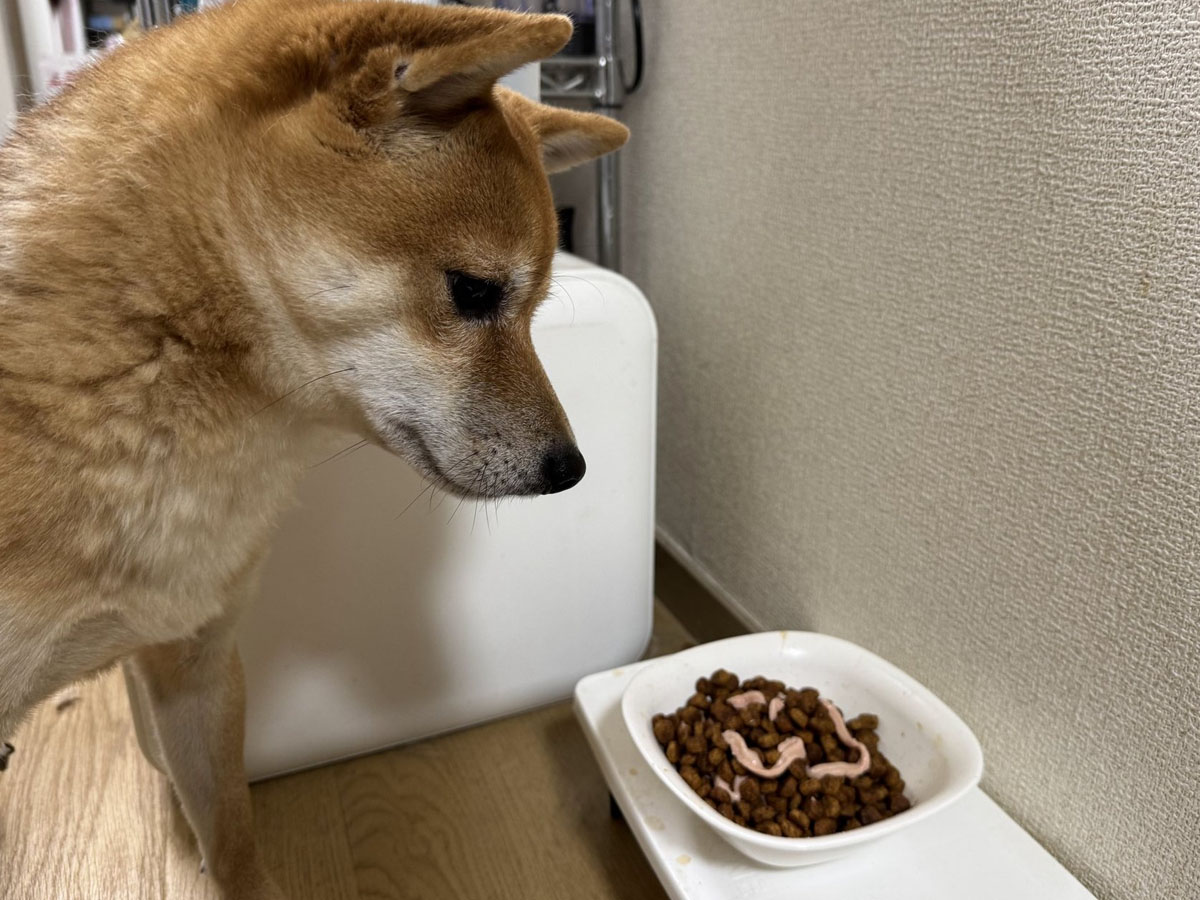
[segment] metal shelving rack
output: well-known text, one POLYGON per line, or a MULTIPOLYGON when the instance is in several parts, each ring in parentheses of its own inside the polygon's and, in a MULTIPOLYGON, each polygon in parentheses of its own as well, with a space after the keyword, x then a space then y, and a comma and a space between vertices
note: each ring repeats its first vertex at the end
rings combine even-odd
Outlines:
MULTIPOLYGON (((617 118, 624 99, 624 86, 619 70, 615 47, 616 33, 616 0, 595 0, 596 56, 557 56, 541 62, 541 95, 544 100, 589 101, 594 111, 617 118)), ((620 208, 620 177, 618 152, 600 158, 596 163, 598 263, 607 269, 620 270, 619 212, 620 208)))

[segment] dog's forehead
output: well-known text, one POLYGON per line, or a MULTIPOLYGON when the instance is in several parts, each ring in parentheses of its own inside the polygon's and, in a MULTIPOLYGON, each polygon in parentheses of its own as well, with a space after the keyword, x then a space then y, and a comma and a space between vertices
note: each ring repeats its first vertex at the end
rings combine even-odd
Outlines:
POLYGON ((548 182, 541 160, 539 145, 529 126, 517 115, 498 104, 487 104, 464 122, 457 134, 451 135, 449 152, 455 162, 432 177, 446 177, 440 208, 432 211, 450 231, 447 250, 477 275, 495 277, 520 286, 536 285, 546 280, 558 234, 557 219, 548 182))

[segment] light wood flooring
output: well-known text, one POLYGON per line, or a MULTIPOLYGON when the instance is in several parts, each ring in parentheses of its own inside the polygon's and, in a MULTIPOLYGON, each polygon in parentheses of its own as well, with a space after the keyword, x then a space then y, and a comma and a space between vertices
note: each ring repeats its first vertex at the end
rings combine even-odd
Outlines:
MULTIPOLYGON (((610 818, 607 789, 568 702, 378 754, 259 784, 252 787, 260 848, 284 890, 294 900, 628 900, 661 900, 666 897, 625 825, 610 818)), ((142 759, 135 740, 121 676, 115 671, 76 690, 70 705, 45 704, 14 738, 18 750, 0 781, 0 897, 35 900, 217 900, 216 891, 199 870, 199 855, 164 779, 142 759)), ((692 641, 671 614, 658 605, 651 656, 680 649, 692 641)))

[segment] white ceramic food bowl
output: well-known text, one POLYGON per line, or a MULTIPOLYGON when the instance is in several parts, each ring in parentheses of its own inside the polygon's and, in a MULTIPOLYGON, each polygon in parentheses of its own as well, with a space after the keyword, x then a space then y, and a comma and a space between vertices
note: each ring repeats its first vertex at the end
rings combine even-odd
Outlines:
POLYGON ((834 859, 918 823, 948 806, 980 782, 983 755, 978 741, 963 721, 929 690, 887 661, 848 641, 816 633, 775 631, 736 637, 692 648, 656 661, 635 676, 621 699, 623 716, 631 737, 652 771, 688 807, 732 846, 758 862, 781 867, 803 866, 834 859), (810 685, 835 702, 848 718, 867 711, 879 715, 880 749, 901 772, 912 807, 901 814, 852 831, 811 838, 773 837, 733 823, 705 804, 666 759, 652 732, 651 720, 656 713, 672 713, 694 693, 695 681, 722 667, 744 679, 761 675, 799 689, 810 685))

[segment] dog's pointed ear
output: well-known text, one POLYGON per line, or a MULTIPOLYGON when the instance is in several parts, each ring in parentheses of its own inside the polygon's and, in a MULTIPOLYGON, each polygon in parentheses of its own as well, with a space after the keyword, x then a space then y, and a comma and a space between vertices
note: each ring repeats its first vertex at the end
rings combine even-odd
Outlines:
MULTIPOLYGON (((451 122, 474 101, 490 96, 498 79, 525 64, 552 55, 568 41, 573 26, 565 16, 520 14, 463 8, 442 14, 458 14, 444 21, 443 28, 414 29, 394 43, 369 49, 363 56, 334 62, 337 70, 326 91, 340 109, 341 118, 359 131, 388 136, 405 123, 451 122)), ((434 10, 434 17, 424 23, 434 26, 441 21, 434 10)), ((363 6, 408 4, 364 3, 363 6)))
POLYGON ((542 158, 546 171, 551 174, 563 171, 618 149, 626 143, 630 133, 627 127, 612 118, 598 114, 581 112, 534 102, 513 91, 503 90, 505 104, 528 123, 541 145, 542 158))
POLYGON ((496 21, 488 19, 491 28, 483 29, 462 39, 428 45, 413 52, 410 59, 402 61, 396 71, 399 89, 415 96, 422 107, 448 108, 488 94, 498 79, 524 65, 551 56, 563 47, 570 38, 573 26, 567 17, 558 15, 509 14, 496 21))
POLYGON ((573 26, 566 16, 522 13, 462 6, 434 7, 390 0, 350 2, 343 0, 307 0, 285 4, 275 0, 243 0, 223 5, 182 25, 207 31, 204 57, 189 61, 211 67, 211 55, 225 60, 227 73, 213 87, 234 94, 233 111, 276 109, 299 101, 317 92, 333 92, 377 107, 385 92, 409 108, 436 113, 446 111, 488 94, 497 79, 527 63, 553 55, 569 40, 573 26))

